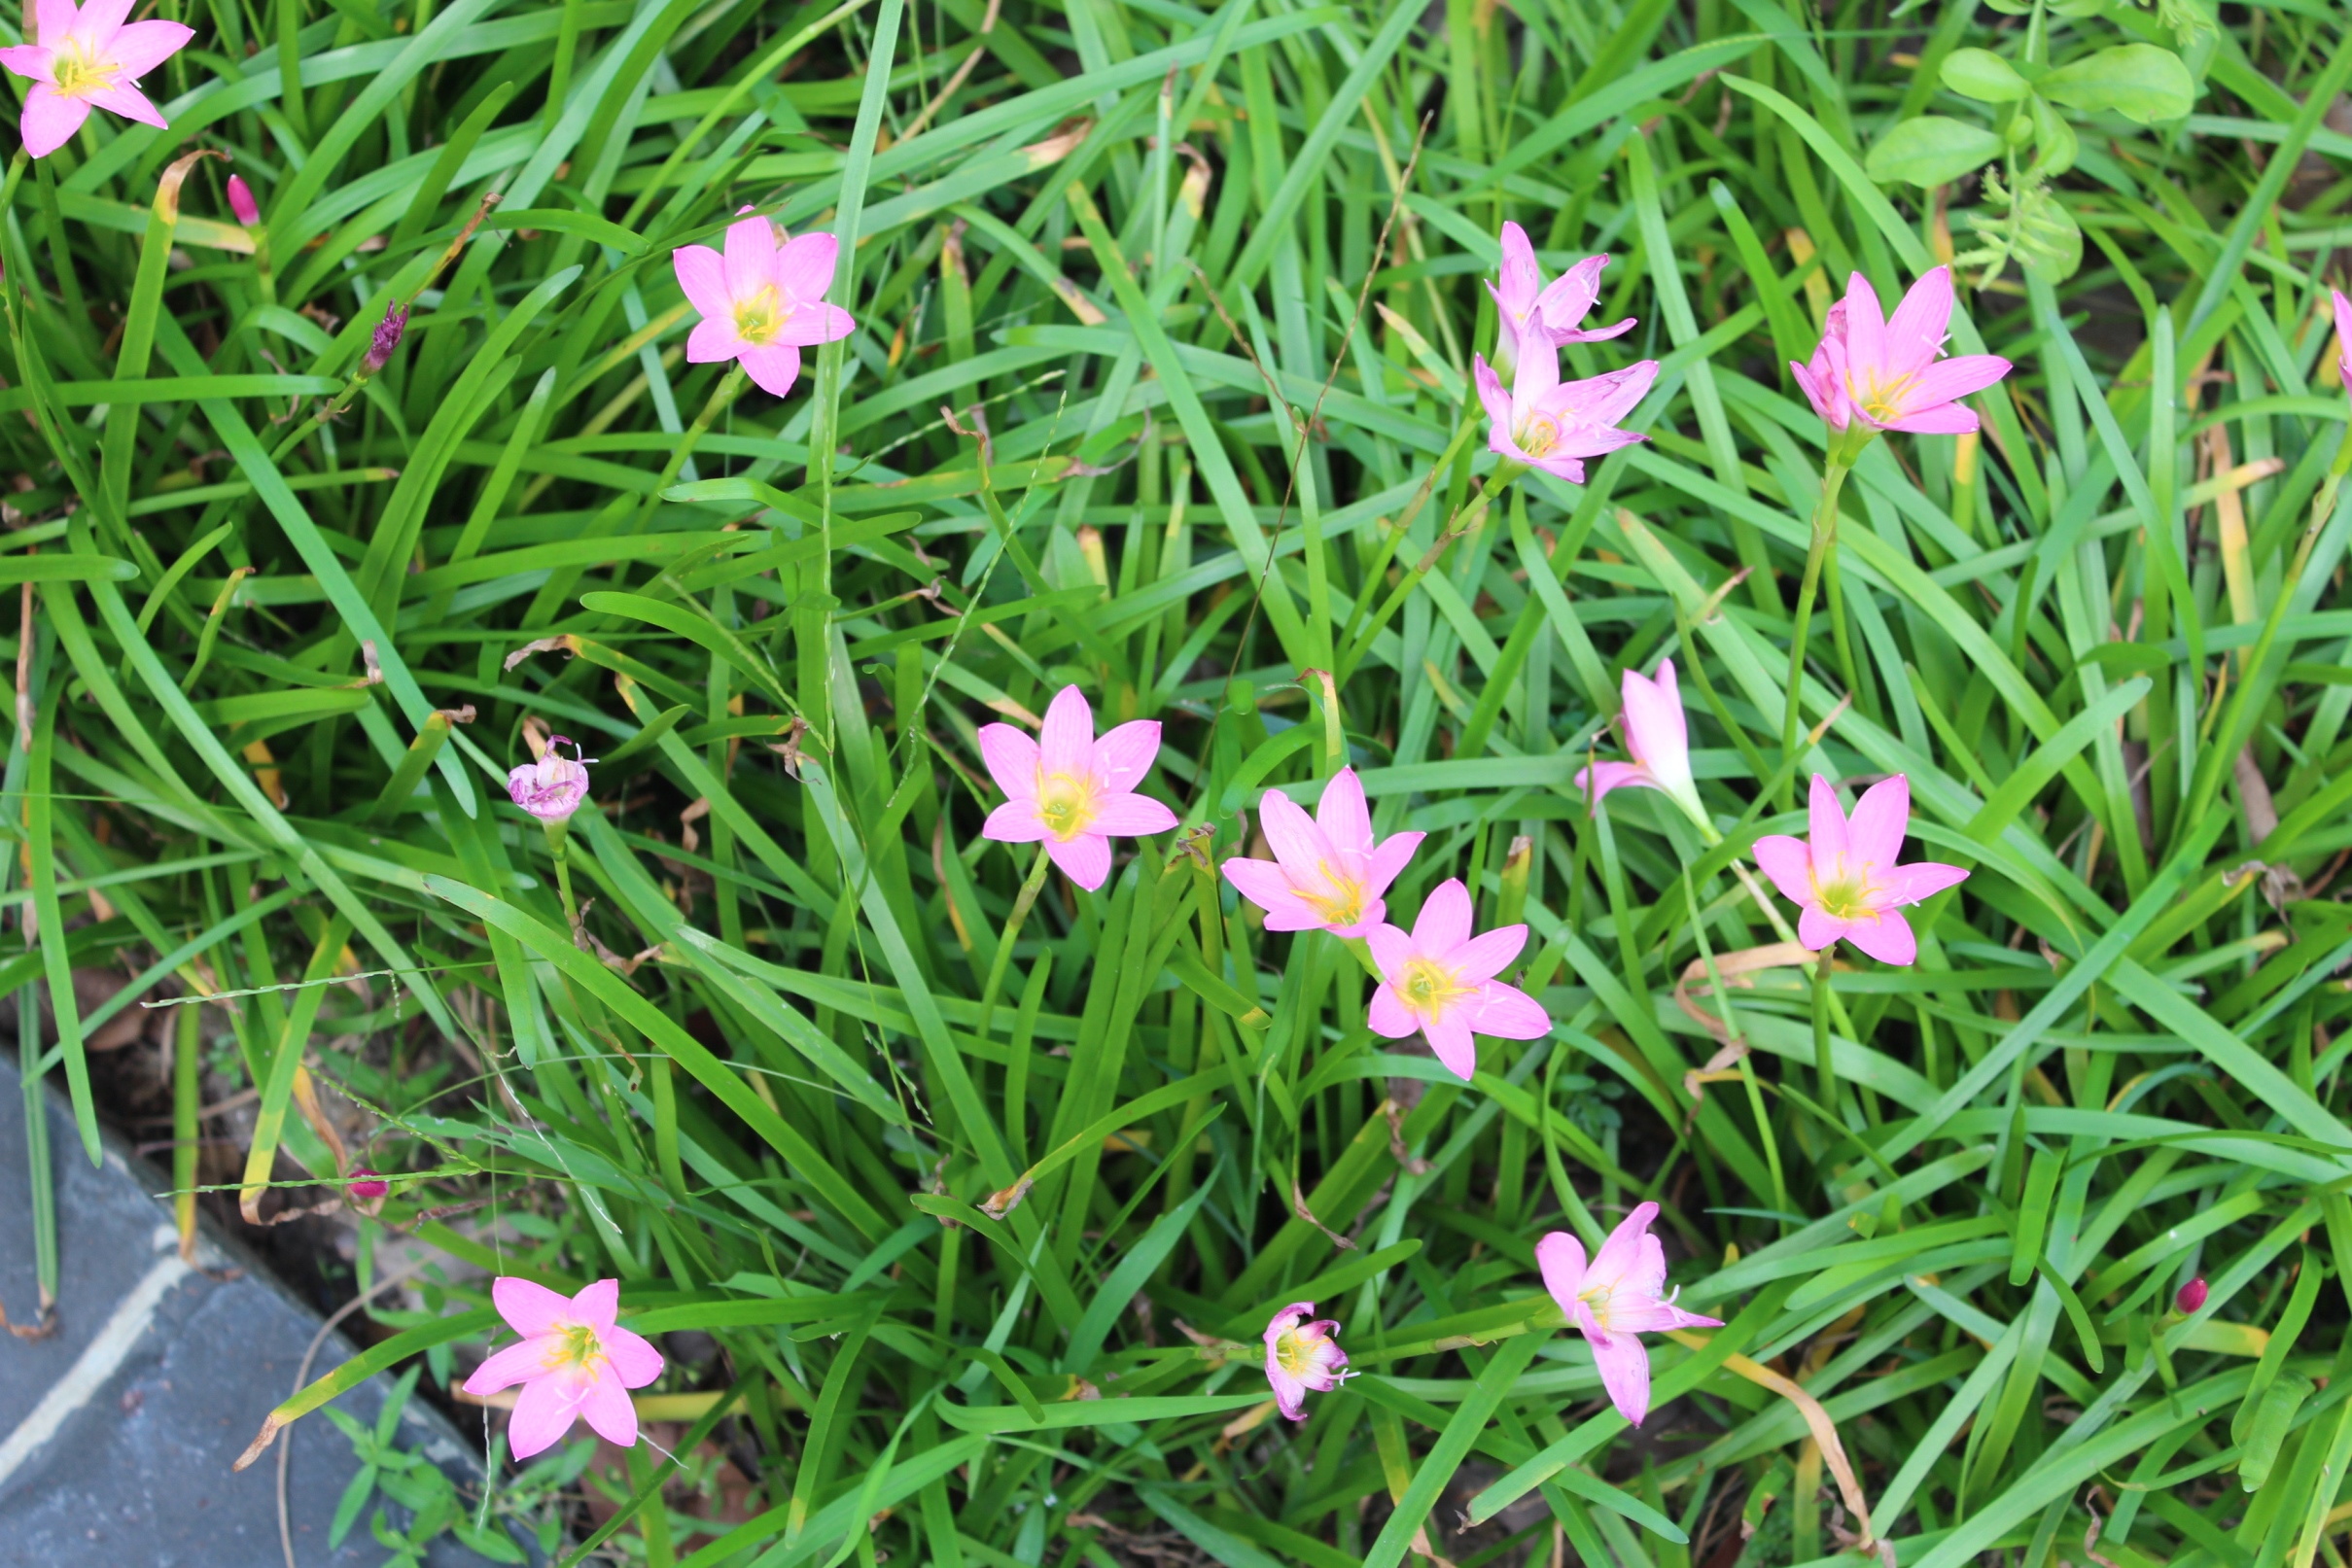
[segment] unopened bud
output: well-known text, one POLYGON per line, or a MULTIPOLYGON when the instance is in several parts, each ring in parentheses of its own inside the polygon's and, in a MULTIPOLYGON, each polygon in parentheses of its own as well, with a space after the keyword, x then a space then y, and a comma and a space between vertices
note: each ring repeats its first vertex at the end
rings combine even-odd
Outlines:
POLYGON ((240 224, 249 227, 259 224, 262 217, 258 203, 249 186, 239 175, 229 174, 227 183, 228 197, 231 211, 240 224))
POLYGON ((2205 1305, 2209 1294, 2208 1282, 2200 1275, 2193 1278, 2178 1289, 2174 1301, 2175 1310, 2184 1315, 2194 1314, 2205 1305))
POLYGON ((347 1184, 347 1191, 353 1198, 365 1200, 387 1197, 390 1190, 389 1182, 378 1173, 365 1167, 354 1169, 352 1178, 347 1184))
POLYGON ((401 341, 408 315, 407 307, 389 308, 383 320, 376 328, 363 363, 363 373, 370 376, 382 370, 401 341))

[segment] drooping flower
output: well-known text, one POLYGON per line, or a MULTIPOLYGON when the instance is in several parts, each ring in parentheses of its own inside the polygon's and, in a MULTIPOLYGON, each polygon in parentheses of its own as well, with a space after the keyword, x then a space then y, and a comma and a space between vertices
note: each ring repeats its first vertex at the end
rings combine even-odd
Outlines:
POLYGON ((1647 1349, 1635 1335, 1680 1328, 1720 1326, 1720 1321, 1681 1309, 1666 1287, 1667 1269, 1662 1244, 1647 1229, 1660 1211, 1656 1202, 1638 1204, 1609 1235, 1589 1264, 1582 1243, 1569 1232, 1550 1232, 1537 1243, 1536 1256, 1547 1290, 1570 1322, 1589 1342, 1606 1392, 1619 1412, 1636 1427, 1645 1419, 1649 1405, 1650 1374, 1647 1349))
POLYGON ((1079 887, 1093 891, 1106 880, 1111 868, 1110 837, 1155 834, 1177 826, 1176 815, 1162 803, 1132 791, 1151 768, 1160 745, 1160 723, 1141 719, 1118 725, 1096 739, 1091 708, 1075 684, 1063 688, 1049 705, 1037 741, 1005 722, 982 726, 978 737, 984 762, 1007 800, 993 811, 982 829, 984 837, 1006 843, 1045 842, 1047 855, 1079 887))
POLYGON ((780 242, 777 227, 764 216, 743 217, 726 229, 723 255, 708 246, 686 245, 673 253, 674 269, 689 302, 703 317, 688 336, 685 358, 695 364, 737 360, 754 382, 778 398, 788 394, 800 372, 800 349, 847 337, 856 324, 848 310, 823 301, 833 281, 839 242, 829 233, 808 233, 780 242))
POLYGON ((2348 391, 2352 391, 2352 300, 2339 291, 2331 290, 2338 356, 2338 366, 2341 385, 2348 391))
POLYGON ((1536 345, 1606 340, 1628 332, 1637 322, 1630 317, 1610 327, 1586 330, 1579 325, 1597 298, 1599 274, 1610 259, 1605 255, 1587 258, 1548 284, 1526 231, 1516 222, 1504 222, 1500 237, 1501 263, 1497 282, 1488 286, 1498 307, 1499 327, 1496 363, 1515 367, 1523 343, 1532 342, 1536 345))
POLYGON ((1472 936, 1473 903, 1462 881, 1450 878, 1428 895, 1410 934, 1392 924, 1376 925, 1367 935, 1370 952, 1383 977, 1367 1012, 1368 1027, 1386 1038, 1405 1038, 1420 1030, 1448 1069, 1468 1083, 1476 1069, 1475 1034, 1511 1039, 1535 1039, 1550 1031, 1551 1020, 1541 1005, 1527 993, 1495 979, 1518 956, 1527 936, 1524 923, 1472 936))
POLYGON ((238 175, 232 173, 227 179, 228 200, 233 215, 241 226, 250 227, 263 221, 260 207, 248 184, 238 175))
POLYGON ((1631 667, 1624 672, 1621 686, 1627 749, 1634 759, 1631 762, 1599 762, 1578 771, 1574 782, 1597 801, 1620 786, 1649 787, 1665 792, 1697 820, 1707 820, 1703 806, 1699 798, 1690 763, 1686 721, 1671 658, 1662 659, 1656 679, 1645 679, 1631 667))
MULTIPOLYGON (((2174 1299, 2174 1309, 2183 1316, 2191 1315, 2202 1308, 2208 1299, 2209 1287, 2204 1277, 2200 1275, 2193 1278, 2179 1288, 2174 1299)), ((2340 301, 2343 297, 2338 294, 2337 297, 2340 301)))
POLYGON ((1583 458, 1597 458, 1647 438, 1617 426, 1642 400, 1659 372, 1659 364, 1651 360, 1590 379, 1560 382, 1557 350, 1531 341, 1522 346, 1537 350, 1520 353, 1511 389, 1506 393, 1497 372, 1482 358, 1474 356, 1474 377, 1483 406, 1490 417, 1490 449, 1501 457, 1533 467, 1576 484, 1584 481, 1583 458))
POLYGON ((581 1417, 603 1438, 622 1447, 633 1446, 637 1438, 637 1413, 626 1390, 650 1384, 663 1371, 663 1356, 645 1338, 615 1325, 619 1281, 609 1278, 594 1282, 570 1299, 526 1279, 503 1276, 493 1281, 493 1300, 502 1317, 523 1340, 489 1356, 463 1386, 477 1398, 522 1383, 508 1432, 513 1457, 524 1460, 553 1446, 581 1417))
POLYGON ((1893 965, 1910 965, 1916 959, 1916 938, 1901 909, 1964 881, 1969 872, 1940 862, 1896 863, 1911 817, 1907 778, 1898 774, 1866 789, 1848 820, 1829 781, 1816 773, 1810 785, 1810 843, 1784 834, 1758 838, 1754 856, 1782 895, 1802 906, 1798 934, 1803 945, 1818 953, 1844 937, 1869 956, 1893 965))
POLYGON ((125 24, 134 0, 94 0, 78 10, 72 0, 35 0, 35 42, 0 49, 0 66, 32 82, 20 121, 24 149, 34 158, 45 157, 69 141, 95 107, 158 128, 169 128, 162 115, 137 87, 137 79, 180 50, 194 36, 193 28, 175 21, 148 20, 125 24))
POLYGON ((583 802, 588 786, 587 765, 596 760, 583 758, 580 746, 566 737, 552 736, 545 751, 537 761, 518 765, 510 770, 508 783, 511 801, 545 823, 567 822, 583 802), (574 758, 562 758, 557 748, 568 745, 574 747, 574 758))
POLYGON ((1793 374, 1817 413, 1834 431, 1844 432, 1855 419, 1872 431, 1903 431, 1920 434, 1965 434, 1980 428, 1977 414, 1956 401, 2000 381, 2012 367, 2009 360, 1988 354, 1940 359, 1954 302, 1949 268, 1939 265, 1920 277, 1906 294, 1890 320, 1883 315, 1878 295, 1859 272, 1850 275, 1847 295, 1830 309, 1820 342, 1808 365, 1790 364, 1793 374))
POLYGON ((1342 938, 1362 937, 1385 919, 1385 894, 1425 835, 1419 831, 1401 832, 1376 842, 1363 786, 1352 768, 1344 768, 1325 784, 1313 819, 1280 789, 1268 789, 1260 803, 1260 823, 1276 860, 1236 857, 1224 861, 1221 871, 1237 889, 1266 912, 1266 928, 1275 932, 1323 928, 1342 938))
POLYGON ((373 331, 369 346, 364 356, 361 373, 365 376, 372 376, 384 368, 403 338, 409 311, 406 306, 388 307, 386 314, 373 331))
POLYGON ((1266 1374, 1281 1413, 1293 1422, 1306 1420, 1304 1398, 1306 1392, 1329 1392, 1348 1378, 1348 1357, 1335 1341, 1340 1326, 1336 1320, 1302 1322, 1316 1310, 1314 1302, 1295 1303, 1276 1314, 1264 1333, 1266 1374))

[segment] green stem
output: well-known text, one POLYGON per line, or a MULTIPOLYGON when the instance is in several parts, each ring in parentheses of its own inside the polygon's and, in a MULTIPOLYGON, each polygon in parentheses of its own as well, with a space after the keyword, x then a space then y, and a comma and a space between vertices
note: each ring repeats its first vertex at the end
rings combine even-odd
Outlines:
POLYGON ((1801 722, 1801 689, 1809 621, 1824 560, 1835 551, 1839 498, 1848 466, 1834 449, 1825 467, 1821 499, 1813 515, 1809 548, 1797 603, 1791 637, 1790 661, 1785 696, 1782 754, 1790 770, 1782 785, 1782 810, 1794 808, 1795 760, 1801 722))
POLYGON ((569 931, 576 945, 585 950, 582 928, 569 875, 568 853, 568 820, 544 822, 544 827, 556 873, 559 893, 569 931))
POLYGON ((1826 1114, 1835 1119, 1839 1114, 1837 1106, 1837 1081, 1832 1055, 1830 1019, 1832 963, 1835 942, 1815 954, 1813 972, 1812 1024, 1820 1100, 1826 1114))
POLYGON ((975 1038, 984 1044, 989 1038, 994 1010, 1018 934, 1044 883, 1051 863, 1045 846, 1041 841, 1035 860, 1007 918, 982 995, 975 1038))

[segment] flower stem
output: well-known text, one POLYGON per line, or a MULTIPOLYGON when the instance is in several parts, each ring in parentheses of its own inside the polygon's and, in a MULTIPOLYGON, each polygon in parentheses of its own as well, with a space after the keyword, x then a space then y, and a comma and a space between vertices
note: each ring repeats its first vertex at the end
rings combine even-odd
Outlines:
POLYGON ((570 879, 568 857, 568 820, 551 820, 543 823, 555 870, 559 893, 569 931, 576 945, 585 950, 583 931, 570 879))
POLYGON ((1790 663, 1785 695, 1782 753, 1789 770, 1782 785, 1782 810, 1790 809, 1794 802, 1795 760, 1801 722, 1801 686, 1811 611, 1824 562, 1835 550, 1838 520, 1838 501, 1848 466, 1834 452, 1825 467, 1821 499, 1813 515, 1808 552, 1797 602, 1791 637, 1790 663))
POLYGON ((1050 864, 1045 846, 1041 841, 1035 860, 1008 915, 981 998, 980 1013, 975 1038, 984 1043, 988 1040, 997 998, 1009 964, 1016 938, 1044 883, 1050 864))
POLYGON ((1812 1023, 1820 1100, 1825 1113, 1835 1120, 1839 1115, 1837 1104, 1837 1081, 1832 1056, 1830 1022, 1832 961, 1836 946, 1834 942, 1814 955, 1812 1023))

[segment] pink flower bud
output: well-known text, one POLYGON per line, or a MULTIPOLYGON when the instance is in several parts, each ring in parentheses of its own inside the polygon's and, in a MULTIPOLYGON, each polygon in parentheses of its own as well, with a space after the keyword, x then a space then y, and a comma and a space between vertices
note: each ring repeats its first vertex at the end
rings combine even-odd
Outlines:
POLYGON ((382 370, 401 341, 408 315, 407 307, 390 308, 383 320, 376 328, 363 363, 363 373, 372 375, 382 370))
POLYGON ((346 1188, 350 1197, 360 1200, 383 1199, 389 1195, 391 1185, 378 1172, 364 1167, 354 1170, 346 1188))
POLYGON ((580 757, 579 745, 563 736, 551 737, 545 753, 534 763, 521 764, 509 771, 509 787, 511 800, 538 819, 550 824, 568 821, 585 799, 589 781, 586 766, 595 759, 580 757), (573 745, 576 757, 568 759, 560 756, 558 747, 573 745))
POLYGON ((2194 1314, 2205 1305, 2209 1294, 2208 1282, 2200 1275, 2193 1278, 2179 1289, 2174 1300, 2175 1310, 2184 1315, 2194 1314))
POLYGON ((227 180, 228 199, 232 212, 239 223, 249 227, 261 223, 261 211, 250 188, 240 176, 231 173, 227 180))

